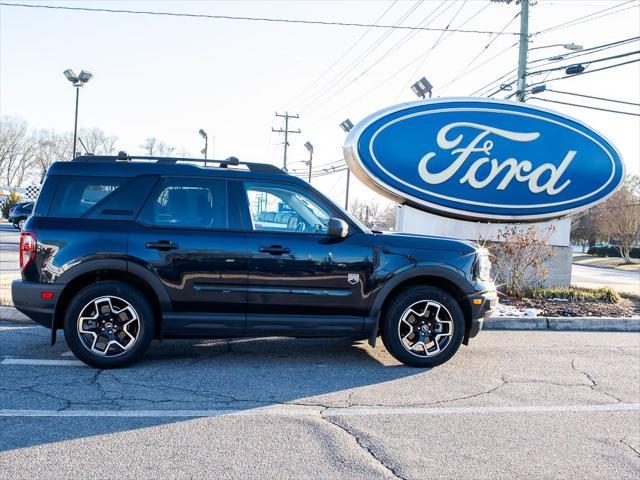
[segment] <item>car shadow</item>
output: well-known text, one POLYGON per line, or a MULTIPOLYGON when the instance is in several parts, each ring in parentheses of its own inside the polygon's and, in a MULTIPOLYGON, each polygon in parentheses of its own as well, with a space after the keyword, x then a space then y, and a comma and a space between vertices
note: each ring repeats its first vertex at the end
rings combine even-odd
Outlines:
POLYGON ((247 339, 154 342, 142 362, 125 369, 113 370, 97 370, 86 367, 22 367, 21 373, 9 379, 4 369, 5 381, 15 388, 3 388, 2 409, 76 411, 110 411, 114 416, 80 416, 76 417, 42 416, 0 417, 0 451, 121 432, 191 420, 195 417, 128 417, 117 412, 133 411, 204 410, 221 415, 276 405, 301 405, 321 407, 343 407, 368 404, 361 399, 378 397, 367 393, 369 389, 378 391, 390 383, 429 371, 403 366, 391 357, 380 343, 376 349, 370 348, 365 341, 354 344, 344 339, 245 338, 247 339))

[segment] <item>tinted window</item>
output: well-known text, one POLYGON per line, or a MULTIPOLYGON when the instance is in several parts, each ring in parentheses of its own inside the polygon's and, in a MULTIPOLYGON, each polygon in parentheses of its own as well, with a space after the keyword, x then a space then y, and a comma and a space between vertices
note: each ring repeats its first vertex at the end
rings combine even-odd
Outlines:
POLYGON ((105 177, 79 177, 69 176, 60 178, 56 192, 50 209, 49 216, 53 217, 76 218, 80 217, 99 202, 117 191, 120 186, 127 180, 123 178, 105 177))
POLYGON ((128 180, 123 184, 114 192, 104 198, 83 214, 83 217, 95 219, 104 219, 125 220, 134 219, 143 203, 156 182, 157 176, 142 175, 128 180))
POLYGON ((306 195, 293 189, 275 184, 248 184, 247 193, 253 229, 259 231, 280 231, 310 233, 323 233, 327 231, 327 225, 331 215, 329 209, 306 195))
POLYGON ((226 228, 227 224, 226 191, 226 181, 214 179, 165 178, 147 202, 140 216, 140 221, 150 225, 165 226, 207 228, 226 228))

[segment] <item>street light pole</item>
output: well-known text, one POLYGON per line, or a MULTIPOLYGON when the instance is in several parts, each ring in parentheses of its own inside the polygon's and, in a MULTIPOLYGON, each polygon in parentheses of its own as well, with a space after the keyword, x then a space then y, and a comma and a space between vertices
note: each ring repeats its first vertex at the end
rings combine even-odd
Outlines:
POLYGON ((304 147, 308 150, 310 157, 309 156, 309 161, 307 162, 309 167, 308 178, 308 183, 311 184, 312 163, 313 159, 314 148, 312 144, 308 141, 304 144, 304 147))
POLYGON ((525 100, 527 60, 528 46, 529 36, 528 32, 529 0, 521 0, 520 5, 521 9, 520 16, 520 29, 519 52, 518 70, 517 93, 517 100, 521 102, 525 100))
MULTIPOLYGON (((350 176, 350 170, 351 169, 347 168, 346 182, 345 201, 345 210, 348 211, 349 198, 350 176)), ((340 125, 341 129, 346 133, 350 132, 354 126, 350 119, 346 118, 340 125)), ((427 83, 425 78, 423 76, 424 81, 427 83)))
POLYGON ((92 78, 93 74, 90 72, 82 70, 79 75, 76 75, 72 69, 68 69, 63 72, 68 81, 70 81, 76 89, 75 115, 74 118, 74 129, 73 150, 72 154, 74 159, 76 156, 77 148, 77 132, 78 122, 79 100, 79 89, 92 78))
POLYGON ((198 133, 203 137, 205 141, 205 145, 203 150, 201 150, 202 155, 203 153, 204 161, 204 165, 206 168, 207 164, 208 143, 208 136, 206 132, 202 129, 200 129, 198 133))
POLYGON ((77 132, 78 122, 79 100, 79 94, 80 86, 76 86, 76 91, 75 114, 74 127, 73 146, 73 150, 72 154, 74 159, 76 157, 77 147, 76 149, 77 143, 77 132))
POLYGON ((345 204, 345 210, 348 211, 349 197, 350 176, 350 169, 347 169, 346 184, 345 204))

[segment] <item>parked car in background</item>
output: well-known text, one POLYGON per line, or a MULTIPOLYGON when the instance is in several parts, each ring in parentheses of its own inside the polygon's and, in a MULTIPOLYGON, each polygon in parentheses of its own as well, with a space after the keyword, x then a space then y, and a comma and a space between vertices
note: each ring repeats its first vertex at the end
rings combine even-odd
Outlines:
POLYGON ((23 202, 17 204, 9 210, 8 221, 13 224, 14 228, 22 229, 26 220, 31 214, 34 206, 34 202, 23 202))
POLYGON ((52 343, 58 329, 63 329, 68 346, 79 359, 97 368, 123 367, 141 358, 154 338, 207 338, 283 336, 294 337, 348 337, 355 340, 368 339, 373 346, 379 334, 390 353, 407 365, 430 368, 447 361, 478 332, 497 304, 497 293, 491 277, 488 252, 471 243, 454 239, 373 232, 304 181, 271 165, 239 162, 236 158, 214 162, 216 168, 203 168, 177 159, 129 157, 123 152, 117 156, 85 156, 50 166, 35 208, 20 236, 20 260, 22 279, 11 283, 15 308, 52 331, 52 343))

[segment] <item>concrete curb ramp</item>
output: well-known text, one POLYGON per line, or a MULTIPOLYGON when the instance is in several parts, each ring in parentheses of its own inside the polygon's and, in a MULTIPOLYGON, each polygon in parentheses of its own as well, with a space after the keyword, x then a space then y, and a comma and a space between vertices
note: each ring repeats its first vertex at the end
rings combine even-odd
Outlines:
MULTIPOLYGON (((640 332, 640 318, 591 317, 492 317, 484 321, 484 330, 530 330, 579 331, 624 332, 640 332)), ((33 324, 30 319, 12 307, 0 306, 0 321, 6 321, 14 323, 33 324)))

